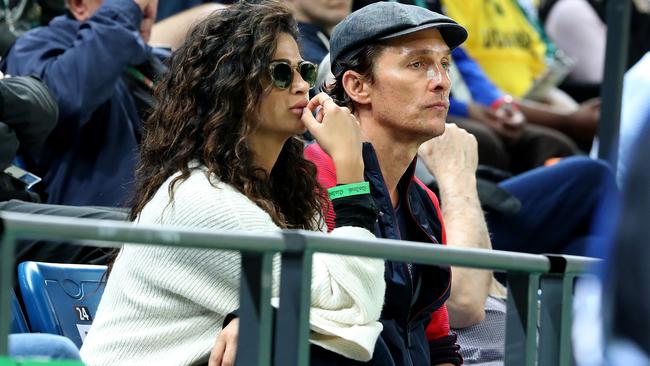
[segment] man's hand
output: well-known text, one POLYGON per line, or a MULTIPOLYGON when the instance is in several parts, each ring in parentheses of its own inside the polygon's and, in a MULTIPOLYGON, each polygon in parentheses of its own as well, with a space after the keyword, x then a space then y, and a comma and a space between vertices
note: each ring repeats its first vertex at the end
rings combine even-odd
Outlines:
POLYGON ((237 349, 238 335, 238 323, 239 319, 235 318, 220 332, 210 355, 208 366, 233 366, 235 363, 237 349))
MULTIPOLYGON (((490 249, 491 244, 478 196, 475 173, 478 163, 477 143, 475 137, 453 124, 447 124, 445 133, 424 143, 419 150, 419 154, 428 169, 435 177, 439 185, 442 212, 447 234, 447 244, 451 247, 464 247, 490 249)), ((467 327, 481 322, 485 316, 484 306, 492 280, 492 272, 488 271, 461 267, 452 267, 451 294, 447 302, 450 325, 455 328, 467 327)))
MULTIPOLYGON (((475 182, 475 174, 478 163, 478 157, 477 142, 474 136, 454 124, 447 124, 445 131, 442 135, 434 138, 421 145, 418 152, 428 169, 435 177, 441 189, 450 186, 456 186, 462 182, 475 182)), ((475 186, 469 188, 476 190, 475 186)))
POLYGON ((143 17, 142 21, 140 25, 140 33, 144 41, 148 43, 151 36, 151 30, 156 19, 158 3, 158 0, 133 0, 139 6, 143 13, 143 17))

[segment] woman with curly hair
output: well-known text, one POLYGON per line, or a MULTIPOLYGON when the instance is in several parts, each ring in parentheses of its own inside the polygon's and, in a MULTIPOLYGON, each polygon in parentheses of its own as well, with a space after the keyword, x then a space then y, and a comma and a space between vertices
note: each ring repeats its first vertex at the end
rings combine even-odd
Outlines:
MULTIPOLYGON (((373 238, 372 230, 377 212, 369 194, 349 195, 355 188, 368 192, 364 181, 359 125, 348 109, 337 106, 327 95, 321 93, 308 102, 308 89, 315 82, 316 66, 300 58, 295 21, 286 7, 272 0, 259 4, 239 3, 212 15, 193 28, 183 46, 170 57, 169 71, 156 86, 156 105, 145 124, 136 191, 131 217, 136 223, 253 232, 273 232, 282 229, 325 230, 320 214, 321 190, 316 182, 316 167, 302 157, 303 143, 296 137, 308 128, 336 164, 338 182, 346 184, 331 192, 337 213, 337 228, 331 234, 348 237, 373 238)), ((114 264, 93 325, 81 351, 83 361, 89 365, 151 364, 184 365, 206 362, 226 316, 238 307, 240 268, 240 254, 232 251, 130 245, 125 243, 114 264)), ((313 255, 310 325, 313 345, 351 359, 369 361, 382 325, 378 322, 385 288, 383 260, 325 254, 313 255)), ((277 266, 275 262, 274 296, 277 294, 277 266)))

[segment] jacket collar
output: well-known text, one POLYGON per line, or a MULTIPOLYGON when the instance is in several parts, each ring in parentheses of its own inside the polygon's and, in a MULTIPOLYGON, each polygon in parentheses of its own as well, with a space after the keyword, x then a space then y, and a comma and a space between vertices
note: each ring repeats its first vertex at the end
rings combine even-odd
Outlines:
MULTIPOLYGON (((385 182, 375 150, 370 142, 364 142, 362 151, 364 163, 364 172, 367 178, 371 178, 371 184, 381 184, 384 188, 385 194, 389 196, 387 191, 385 188, 385 182)), ((414 157, 412 161, 400 179, 398 185, 400 191, 400 195, 406 194, 406 189, 410 183, 414 180, 415 174, 415 169, 417 161, 417 157, 414 157)))

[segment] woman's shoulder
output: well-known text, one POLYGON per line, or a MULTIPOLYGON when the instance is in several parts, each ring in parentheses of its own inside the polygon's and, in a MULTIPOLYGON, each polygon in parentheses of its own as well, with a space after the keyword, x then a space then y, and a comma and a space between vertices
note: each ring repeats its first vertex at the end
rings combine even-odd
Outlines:
POLYGON ((139 218, 139 223, 149 223, 212 228, 235 229, 258 227, 263 230, 275 225, 267 213, 234 187, 220 180, 203 166, 196 166, 191 171, 189 177, 178 181, 172 185, 175 179, 180 176, 180 172, 170 177, 158 190, 142 211, 139 218))
POLYGON ((227 203, 232 200, 236 201, 251 202, 248 198, 231 185, 222 181, 213 174, 211 174, 205 166, 196 166, 190 169, 190 175, 184 179, 176 180, 182 174, 178 172, 167 179, 161 186, 156 193, 156 197, 168 202, 172 199, 176 204, 190 202, 194 204, 209 204, 213 203, 217 200, 222 203, 227 203))

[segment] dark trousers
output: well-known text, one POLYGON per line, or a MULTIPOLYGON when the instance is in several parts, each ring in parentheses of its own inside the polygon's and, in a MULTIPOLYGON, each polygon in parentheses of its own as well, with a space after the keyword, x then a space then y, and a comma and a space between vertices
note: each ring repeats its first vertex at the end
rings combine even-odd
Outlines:
POLYGON ((591 226, 601 205, 618 194, 613 173, 606 163, 582 157, 571 157, 563 160, 553 166, 532 170, 501 182, 499 186, 520 200, 523 207, 516 213, 506 214, 493 212, 486 215, 488 227, 492 237, 492 244, 494 249, 538 254, 543 253, 553 253, 585 255, 591 240, 597 240, 593 233, 598 229, 591 226))

